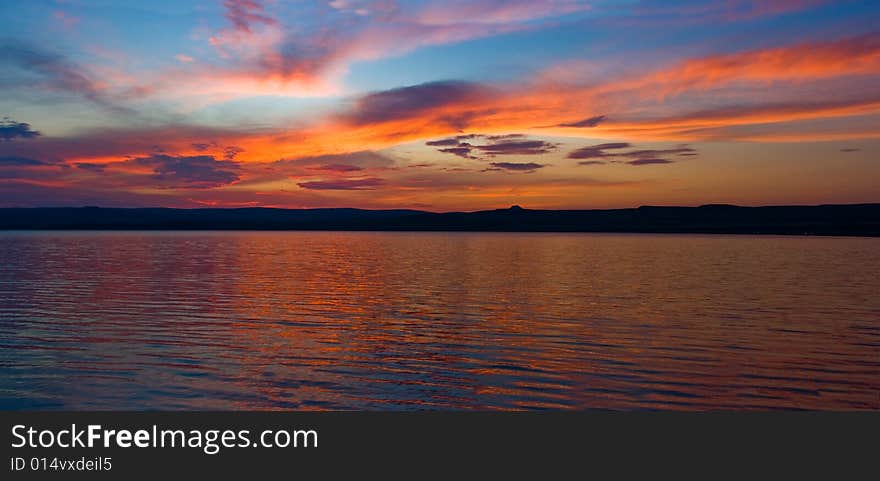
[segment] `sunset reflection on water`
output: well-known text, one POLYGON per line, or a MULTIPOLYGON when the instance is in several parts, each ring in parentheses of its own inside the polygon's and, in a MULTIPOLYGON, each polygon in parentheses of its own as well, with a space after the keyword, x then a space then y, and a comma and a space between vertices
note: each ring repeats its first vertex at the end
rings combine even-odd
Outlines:
POLYGON ((62 409, 685 409, 879 409, 880 405, 880 301, 875 291, 880 239, 665 235, 432 233, 268 232, 9 232, 0 234, 0 407, 62 409))

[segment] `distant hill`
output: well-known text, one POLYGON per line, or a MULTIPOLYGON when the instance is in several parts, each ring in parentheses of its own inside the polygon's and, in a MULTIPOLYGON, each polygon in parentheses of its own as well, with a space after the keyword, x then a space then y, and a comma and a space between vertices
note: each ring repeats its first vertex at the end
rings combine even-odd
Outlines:
POLYGON ((233 209, 103 208, 95 207, 67 208, 0 208, 0 229, 163 230, 343 230, 584 232, 701 233, 818 235, 880 236, 880 204, 845 205, 743 207, 730 205, 708 205, 697 207, 660 207, 646 206, 629 209, 597 210, 532 210, 514 206, 508 209, 468 212, 435 213, 411 210, 306 209, 243 208, 233 209))

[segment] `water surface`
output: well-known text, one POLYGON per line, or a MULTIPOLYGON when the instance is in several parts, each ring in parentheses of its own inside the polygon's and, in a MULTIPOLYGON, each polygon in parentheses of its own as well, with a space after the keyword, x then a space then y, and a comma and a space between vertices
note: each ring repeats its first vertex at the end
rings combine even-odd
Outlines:
POLYGON ((671 235, 464 233, 241 232, 3 232, 0 243, 0 408, 81 409, 680 409, 880 409, 880 239, 671 235))

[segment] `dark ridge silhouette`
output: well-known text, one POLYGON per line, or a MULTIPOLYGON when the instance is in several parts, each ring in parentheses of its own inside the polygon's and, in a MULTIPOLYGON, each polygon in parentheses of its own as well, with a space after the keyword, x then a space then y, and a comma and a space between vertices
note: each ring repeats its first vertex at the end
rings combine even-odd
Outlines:
POLYGON ((311 209, 238 208, 233 209, 106 208, 92 207, 68 208, 0 208, 0 229, 163 230, 365 230, 420 231, 600 232, 819 235, 880 236, 880 204, 844 205, 743 207, 731 205, 706 205, 698 207, 663 207, 645 206, 627 209, 597 210, 532 210, 516 206, 506 209, 471 212, 436 213, 412 210, 368 210, 343 208, 311 209))

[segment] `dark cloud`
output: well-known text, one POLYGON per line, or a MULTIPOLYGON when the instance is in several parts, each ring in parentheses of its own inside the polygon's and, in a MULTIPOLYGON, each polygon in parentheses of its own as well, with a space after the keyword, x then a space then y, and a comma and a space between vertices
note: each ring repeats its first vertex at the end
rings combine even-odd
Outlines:
POLYGON ((541 140, 528 140, 525 135, 521 134, 489 135, 475 134, 468 134, 425 142, 429 146, 442 146, 439 152, 447 153, 468 159, 477 159, 479 154, 491 157, 502 155, 541 155, 554 151, 558 145, 541 140), (469 142, 463 140, 480 140, 488 142, 480 144, 469 142))
POLYGON ((326 164, 321 166, 311 167, 315 170, 320 170, 338 172, 347 172, 360 171, 364 168, 359 166, 348 164, 326 164))
MULTIPOLYGON (((66 165, 47 162, 29 157, 14 155, 8 155, 4 156, 0 156, 0 180, 8 181, 17 180, 31 181, 38 180, 57 180, 59 176, 63 176, 65 171, 70 169, 66 165)), ((0 188, 1 191, 5 186, 0 188)))
MULTIPOLYGON (((635 166, 657 164, 668 164, 675 162, 665 157, 674 155, 681 156, 693 156, 698 155, 696 150, 684 144, 668 149, 647 149, 627 150, 633 147, 628 143, 606 143, 581 148, 569 153, 567 157, 571 159, 634 159, 632 160, 609 160, 614 163, 623 163, 635 166)), ((599 165, 607 163, 606 161, 596 160, 585 160, 578 163, 580 165, 599 165)))
POLYGON ((35 166, 50 165, 45 162, 38 160, 30 158, 15 156, 0 156, 0 167, 5 166, 25 167, 30 166, 35 166))
POLYGON ((246 150, 238 146, 232 145, 233 146, 228 146, 223 149, 223 158, 226 160, 234 160, 237 155, 245 151, 246 150))
POLYGON ((473 147, 469 144, 464 143, 459 145, 461 146, 441 149, 438 149, 439 152, 448 153, 464 158, 469 159, 475 159, 476 157, 472 156, 471 153, 473 147))
POLYGON ((212 156, 207 155, 193 156, 177 156, 162 154, 157 154, 147 157, 141 157, 128 160, 124 162, 153 169, 153 179, 163 186, 169 188, 211 188, 229 184, 239 180, 239 164, 226 160, 217 160, 212 156))
MULTIPOLYGON (((217 141, 211 141, 209 142, 203 142, 193 143, 189 144, 198 152, 204 152, 215 149, 221 151, 223 159, 233 161, 237 156, 239 154, 245 151, 245 149, 236 145, 232 145, 221 147, 217 141)), ((164 153, 164 149, 158 145, 153 147, 153 151, 159 153, 164 153)))
POLYGON ((617 154, 619 156, 631 158, 641 158, 658 157, 668 155, 678 155, 683 156, 694 155, 697 153, 695 149, 682 145, 672 149, 635 150, 634 151, 624 152, 617 154))
POLYGON ((525 138, 525 134, 505 134, 501 135, 493 135, 485 136, 486 139, 491 142, 496 142, 515 139, 520 139, 525 138))
POLYGON ((605 121, 609 119, 604 115, 599 115, 574 122, 558 124, 557 126, 564 127, 569 127, 586 128, 595 127, 605 121))
POLYGON ((460 81, 437 81, 367 94, 356 100, 353 109, 346 117, 350 122, 357 124, 368 124, 410 118, 417 116, 428 110, 450 104, 459 103, 478 96, 486 89, 478 84, 460 81))
POLYGON ((862 151, 858 148, 842 148, 841 147, 840 152, 849 153, 862 151))
POLYGON ((473 147, 471 143, 463 141, 484 137, 477 134, 466 134, 457 136, 426 142, 426 146, 445 147, 437 150, 440 152, 447 153, 468 159, 476 159, 471 154, 473 147))
POLYGON ((484 110, 480 111, 468 111, 451 114, 446 114, 436 117, 435 122, 439 124, 447 126, 452 129, 459 131, 465 130, 472 123, 474 119, 491 115, 495 113, 495 110, 484 110))
POLYGON ((675 162, 667 159, 659 158, 642 158, 634 160, 625 162, 626 164, 636 166, 648 165, 657 164, 670 164, 675 162))
POLYGON ((107 164, 102 164, 79 162, 74 165, 79 169, 85 170, 93 172, 103 172, 107 166, 107 164))
POLYGON ((430 141, 426 142, 426 145, 431 146, 453 146, 458 145, 459 141, 457 138, 445 138, 447 139, 442 139, 434 141, 430 141))
POLYGON ((26 139, 33 138, 41 135, 41 133, 32 129, 29 123, 17 122, 8 118, 4 118, 0 123, 0 141, 8 142, 17 138, 26 139))
POLYGON ((372 190, 384 184, 384 180, 379 178, 363 178, 361 179, 337 179, 325 181, 312 181, 297 183, 302 188, 320 190, 372 190))
POLYGON ((486 145, 479 145, 473 147, 490 156, 505 155, 539 155, 551 152, 556 149, 556 145, 542 140, 526 140, 524 141, 515 141, 494 143, 486 145))
POLYGON ((604 143, 600 144, 581 148, 573 151, 568 154, 567 158, 574 159, 588 159, 608 157, 612 157, 617 154, 606 152, 606 150, 617 150, 629 148, 632 146, 628 143, 604 143))
POLYGON ((535 163, 524 163, 502 162, 494 162, 489 165, 495 168, 513 171, 530 172, 537 170, 537 169, 545 167, 547 165, 535 163))

